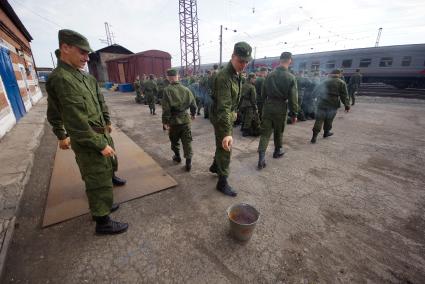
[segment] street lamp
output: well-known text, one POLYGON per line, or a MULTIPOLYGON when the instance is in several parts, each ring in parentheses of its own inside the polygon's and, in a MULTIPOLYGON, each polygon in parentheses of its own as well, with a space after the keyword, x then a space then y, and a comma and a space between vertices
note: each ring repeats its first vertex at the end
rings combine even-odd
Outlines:
MULTIPOLYGON (((219 67, 223 66, 222 65, 222 39, 223 27, 224 26, 220 25, 220 54, 219 67)), ((237 31, 238 30, 234 29, 233 30, 226 27, 225 26, 225 30, 230 30, 236 33, 237 31)))

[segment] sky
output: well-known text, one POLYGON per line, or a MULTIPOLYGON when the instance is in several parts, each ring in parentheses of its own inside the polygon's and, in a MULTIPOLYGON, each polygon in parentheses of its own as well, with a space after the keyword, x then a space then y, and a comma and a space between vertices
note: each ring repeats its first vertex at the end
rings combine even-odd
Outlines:
MULTIPOLYGON (((378 29, 382 28, 379 46, 406 44, 425 43, 425 0, 340 0, 304 0, 295 1, 291 0, 198 0, 198 22, 201 64, 219 62, 219 41, 220 25, 223 25, 223 62, 229 60, 235 43, 239 41, 247 41, 253 48, 253 52, 256 58, 279 56, 282 51, 289 51, 296 54, 374 46, 378 35, 378 29)), ((171 54, 173 66, 180 66, 180 41, 179 0, 71 0, 8 0, 33 38, 31 43, 36 65, 40 67, 53 67, 51 55, 58 47, 57 32, 64 28, 75 30, 87 37, 93 50, 97 50, 106 46, 105 22, 108 22, 115 37, 115 43, 120 44, 135 53, 153 49, 163 50, 171 54)))

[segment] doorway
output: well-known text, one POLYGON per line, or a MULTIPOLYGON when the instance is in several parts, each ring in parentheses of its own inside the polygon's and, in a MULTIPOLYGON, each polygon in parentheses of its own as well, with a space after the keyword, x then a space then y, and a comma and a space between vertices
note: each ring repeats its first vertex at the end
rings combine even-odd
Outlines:
POLYGON ((19 89, 18 85, 13 68, 13 66, 9 54, 9 50, 3 47, 0 47, 0 74, 4 83, 5 91, 11 105, 14 114, 17 121, 24 116, 26 112, 19 89))

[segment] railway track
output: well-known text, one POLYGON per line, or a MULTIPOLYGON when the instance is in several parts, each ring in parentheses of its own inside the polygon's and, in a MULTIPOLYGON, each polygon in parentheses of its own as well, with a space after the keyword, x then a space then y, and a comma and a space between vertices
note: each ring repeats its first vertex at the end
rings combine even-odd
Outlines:
POLYGON ((425 89, 418 89, 412 88, 402 89, 398 89, 394 87, 383 84, 362 84, 357 94, 359 96, 364 96, 387 97, 409 98, 414 99, 421 99, 425 100, 425 89))

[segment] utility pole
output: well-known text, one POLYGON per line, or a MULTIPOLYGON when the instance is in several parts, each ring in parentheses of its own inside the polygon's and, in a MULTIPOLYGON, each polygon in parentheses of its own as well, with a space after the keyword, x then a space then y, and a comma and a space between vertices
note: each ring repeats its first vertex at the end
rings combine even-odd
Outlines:
MULTIPOLYGON (((220 25, 220 35, 219 39, 220 43, 220 54, 219 67, 223 66, 222 65, 222 51, 223 39, 222 41, 223 37, 223 27, 224 26, 220 25)), ((235 28, 234 30, 230 30, 236 33, 237 31, 235 28)), ((225 27, 225 30, 229 30, 229 28, 225 27)))
POLYGON ((381 35, 382 31, 382 27, 380 28, 379 28, 377 37, 375 45, 375 47, 378 47, 379 45, 381 35))
POLYGON ((54 59, 51 51, 50 53, 53 65, 54 68, 56 68, 54 59))
POLYGON ((222 37, 223 27, 224 26, 220 25, 220 34, 219 38, 220 46, 220 51, 219 66, 220 68, 222 65, 222 37))
POLYGON ((110 30, 110 27, 108 22, 103 23, 105 24, 106 39, 107 43, 108 46, 112 45, 113 41, 112 43, 112 34, 110 30))
POLYGON ((183 70, 184 75, 193 74, 198 74, 200 67, 199 35, 198 29, 197 0, 179 0, 179 10, 180 32, 181 63, 183 70))

